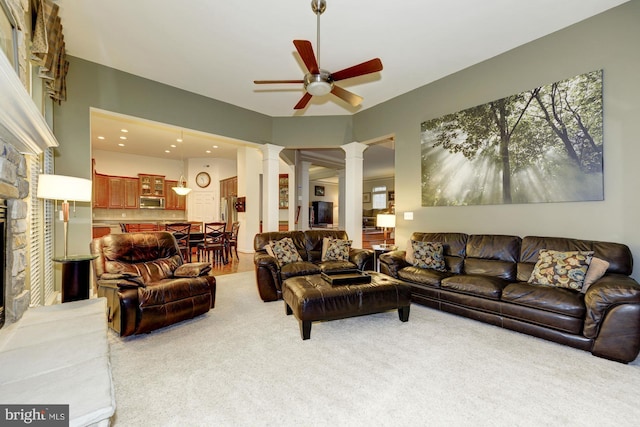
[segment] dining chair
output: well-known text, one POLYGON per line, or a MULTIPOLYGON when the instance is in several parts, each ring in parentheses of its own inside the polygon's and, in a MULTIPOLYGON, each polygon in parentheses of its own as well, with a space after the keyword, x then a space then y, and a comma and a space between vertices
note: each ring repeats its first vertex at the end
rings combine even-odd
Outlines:
POLYGON ((226 226, 226 222, 211 222, 204 224, 204 230, 203 241, 197 245, 197 257, 198 261, 205 260, 214 263, 220 261, 224 264, 227 264, 226 250, 227 248, 227 235, 225 231, 226 226), (211 254, 213 254, 213 259, 211 258, 211 254))
POLYGON ((184 261, 188 263, 191 262, 190 237, 191 227, 191 223, 173 223, 165 225, 165 230, 173 234, 177 242, 184 261))
POLYGON ((231 248, 234 248, 234 250, 236 257, 239 260, 237 249, 237 241, 240 224, 239 222, 233 222, 232 225, 231 231, 228 236, 227 241, 227 245, 228 251, 227 249, 228 258, 232 258, 231 252, 231 248))

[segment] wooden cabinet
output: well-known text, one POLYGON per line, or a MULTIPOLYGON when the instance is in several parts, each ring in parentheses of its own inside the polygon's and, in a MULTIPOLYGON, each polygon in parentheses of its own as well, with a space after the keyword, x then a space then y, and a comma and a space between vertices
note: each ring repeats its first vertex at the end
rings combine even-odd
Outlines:
POLYGON ((138 208, 138 180, 134 178, 120 177, 109 177, 108 182, 109 182, 108 187, 109 191, 108 196, 109 203, 108 204, 108 208, 125 209, 134 209, 138 208))
POLYGON ((170 180, 165 180, 165 210, 186 210, 186 196, 182 196, 178 194, 171 188, 177 186, 178 182, 170 180))
POLYGON ((234 196, 238 196, 237 183, 237 176, 221 180, 220 181, 220 197, 222 198, 234 196))
POLYGON ((109 176, 95 173, 93 177, 93 207, 98 208, 109 208, 109 176))
POLYGON ((124 202, 124 209, 137 209, 139 206, 139 196, 138 191, 139 183, 138 179, 134 178, 124 178, 125 191, 124 202))
POLYGON ((165 180, 164 176, 141 174, 139 174, 139 194, 142 196, 148 196, 165 197, 165 180))
POLYGON ((288 174, 279 174, 279 209, 288 209, 289 203, 289 183, 288 174))

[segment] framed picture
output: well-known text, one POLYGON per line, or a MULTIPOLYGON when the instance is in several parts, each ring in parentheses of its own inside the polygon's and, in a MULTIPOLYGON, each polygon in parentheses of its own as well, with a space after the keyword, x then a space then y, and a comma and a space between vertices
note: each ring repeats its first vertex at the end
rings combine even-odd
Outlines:
POLYGON ((395 191, 388 191, 388 201, 394 201, 395 199, 395 191))
POLYGON ((367 192, 363 193, 363 200, 362 198, 363 203, 371 203, 371 194, 370 192, 367 192))
POLYGON ((315 186, 315 196, 324 196, 325 194, 325 187, 323 186, 315 186))
POLYGON ((422 195, 422 206, 455 206, 594 201, 604 200, 603 159, 603 71, 596 70, 433 119, 421 123, 422 195))
POLYGON ((0 48, 8 59, 12 67, 18 73, 17 41, 15 24, 11 16, 6 9, 4 1, 0 0, 0 48))

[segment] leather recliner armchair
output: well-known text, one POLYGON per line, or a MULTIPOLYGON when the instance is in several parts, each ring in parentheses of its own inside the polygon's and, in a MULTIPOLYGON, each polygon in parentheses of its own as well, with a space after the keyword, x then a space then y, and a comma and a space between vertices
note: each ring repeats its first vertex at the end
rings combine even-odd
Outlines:
POLYGON ((216 278, 208 274, 212 266, 208 263, 184 263, 175 238, 170 232, 134 233, 112 234, 91 240, 91 253, 96 257, 93 262, 98 297, 106 297, 108 302, 108 322, 110 327, 122 336, 145 333, 206 313, 215 304, 216 278))

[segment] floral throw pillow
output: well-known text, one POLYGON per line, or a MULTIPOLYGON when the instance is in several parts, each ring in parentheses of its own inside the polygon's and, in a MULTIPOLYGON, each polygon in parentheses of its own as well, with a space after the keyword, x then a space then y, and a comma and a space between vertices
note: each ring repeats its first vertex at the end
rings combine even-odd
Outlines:
POLYGON ((298 262, 303 261, 299 254, 292 239, 290 237, 286 237, 276 241, 271 242, 271 248, 279 265, 282 266, 294 262, 298 262))
POLYGON ((413 241, 412 239, 411 244, 413 251, 413 258, 414 260, 413 265, 421 268, 431 269, 439 271, 446 271, 445 261, 443 251, 443 245, 438 242, 429 242, 413 241))
POLYGON ((325 238, 323 242, 323 249, 321 259, 323 261, 349 261, 349 254, 352 242, 352 240, 346 240, 330 238, 325 238))
POLYGON ((547 285, 571 289, 579 291, 582 289, 588 268, 593 256, 593 251, 570 251, 566 252, 542 249, 539 252, 538 258, 528 282, 534 284, 547 285))

